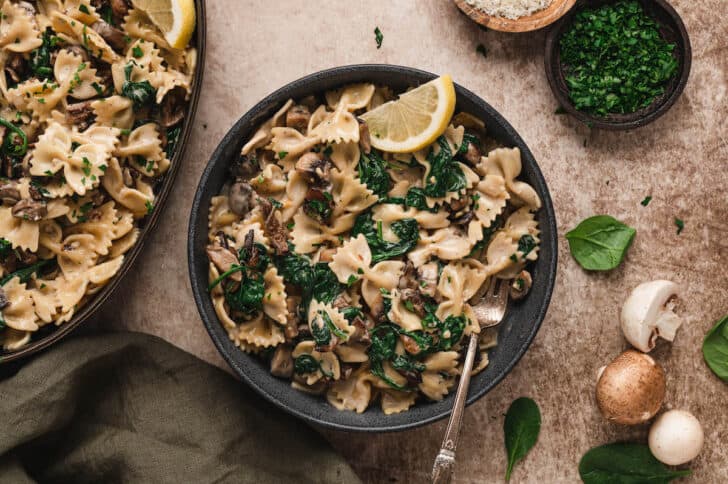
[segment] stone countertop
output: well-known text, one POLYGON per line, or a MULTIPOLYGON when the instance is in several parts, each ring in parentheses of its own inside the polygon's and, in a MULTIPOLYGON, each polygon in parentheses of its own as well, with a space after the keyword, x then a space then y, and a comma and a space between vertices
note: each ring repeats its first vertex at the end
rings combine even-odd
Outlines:
MULTIPOLYGON (((529 145, 548 182, 557 214, 560 244, 557 283, 548 315, 529 352, 501 384, 466 410, 455 482, 502 482, 506 463, 502 433, 503 415, 512 400, 523 395, 537 400, 544 420, 538 444, 514 470, 513 482, 545 483, 578 481, 578 460, 590 447, 619 440, 646 441, 646 427, 614 427, 600 417, 593 396, 596 371, 627 347, 618 325, 619 309, 632 287, 658 277, 675 280, 685 287, 681 310, 686 319, 673 345, 662 344, 652 353, 667 371, 668 389, 665 407, 690 409, 700 420, 706 432, 705 449, 692 466, 695 474, 683 482, 728 483, 728 387, 711 374, 703 362, 700 349, 704 333, 728 311, 728 195, 728 1, 712 0, 672 2, 686 24, 693 46, 692 72, 684 94, 667 114, 647 127, 629 132, 607 132, 588 129, 566 116, 553 114, 557 106, 547 83, 543 65, 544 32, 509 34, 480 30, 448 0, 334 0, 298 1, 208 0, 207 65, 195 127, 173 193, 144 252, 98 319, 106 326, 154 333, 216 365, 224 366, 198 316, 188 283, 186 256, 187 223, 193 192, 209 156, 233 122, 265 95, 294 79, 324 68, 355 63, 385 63, 406 65, 438 73, 450 73, 454 80, 483 97, 509 120, 529 145), (585 217, 605 212, 637 228, 637 236, 622 267, 605 274, 587 274, 572 260, 563 234, 585 217), (373 30, 378 25, 385 36, 381 49, 376 49, 373 30), (677 236, 673 217, 685 220, 685 231, 677 236), (480 42, 489 50, 486 59, 475 51, 480 42), (646 195, 654 196, 648 208, 639 204, 646 195)), ((447 422, 443 421, 409 432, 374 435, 324 432, 366 482, 426 482, 447 422)))

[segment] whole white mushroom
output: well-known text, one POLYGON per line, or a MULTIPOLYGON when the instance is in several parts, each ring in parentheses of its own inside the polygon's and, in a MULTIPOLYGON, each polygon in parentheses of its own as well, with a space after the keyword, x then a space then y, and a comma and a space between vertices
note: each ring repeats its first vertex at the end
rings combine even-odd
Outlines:
POLYGON ((681 465, 695 458, 701 451, 704 440, 704 434, 698 419, 689 412, 682 410, 671 410, 664 413, 657 418, 650 428, 648 440, 650 450, 655 457, 662 462, 669 465, 681 465))
POLYGON ((654 348, 658 337, 673 341, 677 330, 683 322, 674 311, 674 305, 679 292, 679 286, 673 282, 665 280, 656 280, 641 284, 634 289, 624 304, 621 315, 621 327, 625 337, 631 345, 643 352, 647 353, 654 348))

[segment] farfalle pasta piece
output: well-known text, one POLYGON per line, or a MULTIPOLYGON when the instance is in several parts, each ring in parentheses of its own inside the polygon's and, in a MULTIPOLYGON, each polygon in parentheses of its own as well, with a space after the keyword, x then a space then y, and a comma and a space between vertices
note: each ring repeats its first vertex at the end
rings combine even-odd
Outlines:
POLYGON ((25 220, 13 216, 11 212, 11 207, 0 206, 0 233, 4 239, 11 243, 13 248, 19 248, 33 252, 37 251, 39 240, 39 223, 25 220))
POLYGON ((372 219, 376 222, 382 222, 383 239, 390 241, 398 241, 399 239, 393 232, 391 228, 391 223, 405 219, 413 219, 417 221, 419 227, 423 229, 435 229, 448 227, 451 223, 448 219, 448 212, 443 210, 434 213, 427 211, 419 210, 413 207, 405 208, 399 204, 383 203, 374 207, 372 211, 372 219))
POLYGON ((263 169, 259 175, 250 179, 249 183, 257 192, 268 195, 277 194, 287 189, 287 181, 282 169, 278 165, 272 164, 268 164, 263 169))
POLYGON ((341 283, 348 283, 352 277, 363 280, 362 289, 362 296, 371 308, 381 301, 381 290, 391 291, 397 284, 402 271, 404 267, 404 263, 400 261, 382 261, 371 267, 372 256, 371 251, 363 234, 359 234, 356 238, 351 239, 338 248, 329 266, 341 283))
POLYGON ((51 14, 51 20, 53 28, 60 34, 64 34, 75 40, 76 43, 82 45, 96 56, 100 58, 107 63, 112 64, 120 59, 120 58, 102 37, 90 27, 83 23, 78 21, 67 15, 57 11, 51 14))
POLYGON ((354 333, 355 329, 336 308, 327 303, 324 303, 314 299, 310 304, 307 316, 307 321, 312 334, 315 333, 316 327, 320 330, 329 330, 332 339, 331 346, 333 348, 337 342, 346 342, 350 336, 354 333), (336 343, 332 340, 336 337, 336 343), (332 329, 331 325, 335 326, 332 329))
POLYGON ((241 220, 240 216, 232 212, 229 205, 229 199, 227 195, 219 195, 211 198, 208 220, 208 231, 212 238, 220 231, 230 227, 232 224, 241 220))
POLYGON ((451 226, 445 228, 435 230, 431 235, 424 231, 420 230, 420 238, 415 249, 408 253, 408 257, 417 268, 429 261, 433 256, 443 260, 458 260, 467 257, 472 249, 472 244, 466 234, 462 234, 459 230, 451 226))
POLYGON ((281 325, 286 325, 288 314, 287 304, 286 300, 287 296, 283 278, 279 275, 275 267, 269 267, 265 272, 263 276, 264 282, 263 311, 267 316, 276 322, 281 325))
POLYGON ((109 97, 96 100, 90 104, 96 116, 96 123, 104 126, 108 126, 123 129, 130 129, 134 121, 133 103, 130 99, 118 95, 114 95, 109 97))
POLYGON ((417 331, 422 329, 422 319, 414 312, 407 308, 406 301, 402 299, 400 290, 395 288, 391 292, 391 308, 387 315, 388 319, 402 328, 408 331, 417 331))
POLYGON ((32 13, 21 6, 6 0, 0 8, 0 48, 11 52, 20 53, 29 52, 41 46, 42 42, 41 37, 32 13))
POLYGON ((534 189, 526 183, 516 179, 521 173, 522 167, 520 150, 517 148, 498 148, 488 153, 488 157, 483 157, 477 167, 477 170, 483 175, 487 175, 494 174, 502 176, 505 180, 507 188, 512 196, 513 203, 519 206, 525 205, 531 210, 537 210, 541 208, 541 202, 540 198, 534 189))
POLYGON ((286 223, 290 221, 303 204, 308 190, 308 185, 303 175, 299 171, 294 171, 289 173, 285 191, 285 196, 281 201, 283 205, 280 212, 282 222, 286 223))
POLYGON ((294 103, 292 99, 289 99, 269 120, 262 124, 248 142, 242 147, 242 154, 246 155, 252 152, 253 150, 264 147, 270 143, 272 138, 272 129, 275 127, 279 127, 284 126, 286 112, 292 107, 294 103))
POLYGON ((149 176, 158 176, 165 172, 169 166, 169 162, 161 146, 161 140, 156 123, 147 123, 133 130, 129 135, 126 141, 119 146, 115 151, 114 155, 119 158, 129 158, 137 166, 137 170, 149 176))
POLYGON ((356 214, 351 213, 345 214, 335 219, 332 225, 322 225, 301 211, 298 211, 293 218, 294 225, 290 235, 297 252, 303 254, 314 252, 319 245, 325 242, 330 242, 338 244, 339 235, 349 231, 354 224, 356 214))
POLYGON ((464 304, 476 294, 486 280, 487 272, 484 266, 479 262, 473 259, 466 259, 461 262, 452 262, 443 267, 437 287, 437 292, 443 300, 436 311, 436 315, 441 321, 450 316, 459 316, 463 313, 464 304))
POLYGON ((350 410, 359 413, 363 413, 367 408, 372 398, 372 387, 371 383, 373 376, 366 365, 353 372, 346 380, 340 380, 333 383, 329 389, 326 396, 329 403, 339 410, 350 410))
POLYGON ((139 179, 136 180, 136 187, 127 187, 124 183, 121 168, 116 158, 111 158, 102 181, 103 186, 112 198, 120 204, 128 209, 138 218, 142 217, 147 214, 154 201, 154 195, 151 186, 139 179))
POLYGON ((81 56, 63 48, 58 52, 54 66, 54 76, 56 80, 63 88, 63 92, 76 99, 84 100, 98 96, 105 88, 101 78, 97 75, 97 70, 93 68, 91 63, 83 60, 81 56))
POLYGON ((475 216, 468 226, 468 236, 471 242, 475 243, 483 239, 483 229, 490 227, 498 216, 502 213, 510 196, 507 190, 504 178, 499 175, 486 175, 484 179, 477 184, 474 190, 473 196, 473 212, 475 216))
POLYGON ((32 113, 34 119, 46 120, 67 94, 67 88, 54 83, 45 82, 34 78, 32 78, 18 84, 15 88, 7 90, 7 101, 19 111, 32 113))
POLYGON ((414 392, 407 392, 390 389, 385 389, 380 391, 381 393, 381 406, 382 410, 385 415, 390 415, 403 412, 409 410, 415 403, 418 395, 414 392))
POLYGON ((425 366, 425 370, 422 374, 422 381, 418 386, 419 390, 429 399, 435 401, 441 401, 455 383, 455 379, 458 374, 457 368, 459 355, 457 351, 441 351, 428 356, 422 361, 425 366))
POLYGON ((262 348, 274 347, 284 342, 285 339, 282 328, 269 318, 265 317, 264 313, 260 313, 250 321, 239 324, 236 330, 238 338, 243 342, 262 348))
POLYGON ((330 158, 336 168, 340 173, 352 176, 355 172, 360 156, 360 151, 358 143, 351 142, 347 143, 336 143, 331 145, 331 151, 330 158))
POLYGON ((10 304, 3 309, 0 313, 7 326, 18 331, 38 331, 37 320, 30 291, 26 287, 26 283, 21 283, 19 277, 14 277, 3 286, 4 293, 10 304))
POLYGON ((345 213, 359 213, 372 205, 378 201, 378 196, 373 193, 370 189, 357 178, 353 178, 349 173, 341 172, 337 169, 331 169, 331 178, 333 183, 332 194, 334 201, 333 217, 335 218, 345 213))
POLYGON ((284 171, 289 171, 293 168, 294 162, 293 160, 302 154, 309 151, 321 141, 315 134, 305 135, 293 128, 283 127, 272 127, 270 130, 270 141, 266 148, 276 153, 285 153, 284 171))
POLYGON ((340 105, 349 111, 355 111, 364 108, 369 105, 374 94, 375 88, 374 84, 368 83, 360 83, 349 85, 340 89, 326 91, 325 96, 326 100, 329 107, 334 110, 340 105))

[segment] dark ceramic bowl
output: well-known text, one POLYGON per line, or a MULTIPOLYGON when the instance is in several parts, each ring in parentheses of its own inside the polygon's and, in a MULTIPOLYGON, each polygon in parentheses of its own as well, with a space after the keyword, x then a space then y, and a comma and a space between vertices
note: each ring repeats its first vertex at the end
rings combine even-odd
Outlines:
POLYGON ((668 83, 663 94, 655 98, 650 105, 633 113, 623 114, 610 114, 606 116, 596 116, 577 110, 569 98, 569 90, 566 83, 560 56, 560 39, 572 23, 575 15, 583 9, 611 3, 615 0, 578 0, 576 5, 547 32, 545 47, 545 68, 549 84, 561 107, 580 121, 592 127, 610 130, 625 130, 637 128, 650 123, 669 110, 682 93, 687 82, 691 66, 691 47, 689 37, 681 18, 671 5, 666 0, 638 0, 646 13, 658 22, 662 38, 675 45, 674 55, 678 62, 678 72, 668 83))
POLYGON ((156 199, 153 213, 142 222, 139 240, 125 255, 124 261, 116 275, 68 322, 57 327, 52 324, 41 328, 34 336, 29 344, 16 351, 4 352, 0 349, 0 364, 16 361, 46 348, 62 339, 95 314, 118 286, 124 276, 129 270, 142 249, 145 241, 156 225, 168 196, 171 191, 175 177, 180 167, 191 132, 199 98, 200 88, 203 78, 205 56, 206 30, 205 0, 195 0, 197 24, 191 43, 198 50, 197 63, 194 75, 194 86, 186 114, 181 135, 169 169, 155 189, 156 199))
MULTIPOLYGON (((407 412, 386 416, 375 404, 362 414, 336 410, 324 398, 307 394, 291 388, 289 381, 271 376, 267 364, 243 352, 233 344, 216 316, 208 291, 208 261, 205 250, 208 238, 208 215, 211 198, 219 193, 228 176, 228 167, 239 155, 242 147, 259 125, 266 120, 290 98, 297 99, 347 84, 365 81, 392 87, 397 92, 433 79, 436 75, 411 68, 385 65, 355 65, 336 68, 316 73, 293 82, 275 92, 253 107, 231 128, 214 153, 203 174, 193 201, 189 227, 188 258, 192 289, 201 318, 219 351, 239 377, 276 406, 311 423, 337 429, 374 432, 408 429, 441 419, 449 414, 453 401, 454 391, 441 402, 419 402, 407 412)), ((485 371, 472 379, 468 404, 480 398, 502 380, 524 354, 539 328, 547 310, 555 280, 557 257, 557 236, 554 212, 545 181, 530 151, 522 139, 504 118, 482 99, 460 86, 456 86, 458 111, 466 111, 485 121, 489 134, 505 146, 521 148, 523 163, 522 178, 533 186, 543 200, 543 207, 538 214, 542 242, 538 261, 533 266, 533 288, 523 303, 512 305, 500 329, 498 346, 489 352, 490 364, 485 371)))

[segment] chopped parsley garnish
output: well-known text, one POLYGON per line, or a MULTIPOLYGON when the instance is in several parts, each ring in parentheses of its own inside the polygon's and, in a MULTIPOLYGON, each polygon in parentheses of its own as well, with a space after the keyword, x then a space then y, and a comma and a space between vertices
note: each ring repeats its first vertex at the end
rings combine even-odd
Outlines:
POLYGON ((147 214, 151 214, 152 213, 154 209, 154 205, 150 202, 152 201, 147 200, 146 202, 145 200, 145 205, 147 212, 147 214))
POLYGON ((678 72, 678 61, 674 55, 675 45, 667 42, 660 34, 660 25, 644 11, 640 3, 634 0, 621 0, 592 8, 584 8, 576 14, 572 23, 560 40, 560 54, 570 98, 577 110, 601 116, 613 113, 632 113, 648 106, 659 96, 665 92, 665 86, 678 72))
POLYGON ((380 49, 382 45, 383 39, 383 34, 377 25, 374 30, 376 45, 377 45, 377 49, 380 49))
POLYGON ((147 79, 138 83, 131 80, 131 76, 133 68, 133 63, 131 62, 126 65, 124 70, 125 74, 125 80, 122 86, 122 95, 133 101, 135 111, 153 102, 156 95, 156 90, 147 79))
POLYGON ((90 14, 90 12, 88 8, 85 4, 80 4, 78 8, 80 12, 87 14, 90 14))
POLYGON ((674 217, 674 223, 677 228, 677 233, 678 235, 682 233, 684 229, 685 225, 684 221, 676 217, 675 219, 674 217))
POLYGON ((282 160, 288 155, 288 152, 286 151, 282 151, 278 152, 278 157, 281 161, 282 160))
POLYGON ((141 58, 144 55, 142 50, 140 46, 137 45, 132 48, 132 53, 133 57, 137 58, 141 58))
POLYGON ((476 50, 477 53, 480 54, 485 58, 487 58, 488 53, 487 48, 484 46, 485 45, 481 43, 477 45, 476 50))
POLYGON ((652 200, 652 196, 648 196, 644 198, 641 203, 642 206, 647 207, 651 201, 652 200))

